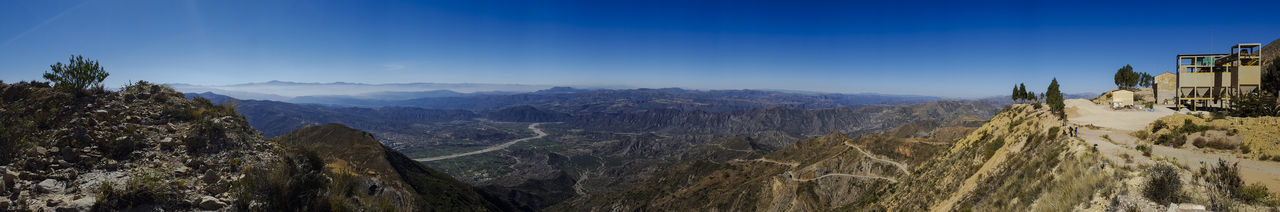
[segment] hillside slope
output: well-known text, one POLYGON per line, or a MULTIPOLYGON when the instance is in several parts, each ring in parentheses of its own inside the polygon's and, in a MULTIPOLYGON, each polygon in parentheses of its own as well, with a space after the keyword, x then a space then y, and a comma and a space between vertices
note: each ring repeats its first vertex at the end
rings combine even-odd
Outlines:
POLYGON ((119 92, 96 90, 69 92, 38 82, 0 84, 0 148, 0 206, 0 211, 182 211, 207 210, 251 211, 505 211, 518 210, 444 174, 430 169, 384 146, 365 133, 338 125, 311 127, 277 140, 266 140, 231 106, 216 106, 206 98, 189 99, 165 86, 140 83, 126 87, 119 92))
POLYGON ((469 186, 441 172, 428 168, 413 160, 381 144, 368 133, 337 124, 305 127, 291 133, 272 139, 288 148, 297 148, 304 151, 313 151, 324 160, 327 174, 334 179, 331 189, 342 190, 347 194, 329 193, 332 198, 351 197, 354 203, 366 203, 351 209, 372 207, 374 203, 388 202, 399 210, 482 211, 513 210, 500 201, 483 195, 469 186))
POLYGON ((988 123, 954 144, 949 149, 913 170, 913 177, 901 184, 892 192, 876 203, 853 208, 868 206, 893 211, 943 211, 960 210, 989 211, 1019 211, 1073 208, 1090 201, 1095 192, 1107 191, 1108 181, 1115 171, 1113 166, 1103 166, 1104 159, 1080 140, 1060 136, 1063 123, 1045 108, 1039 109, 1023 104, 1013 106, 992 118, 988 123))
POLYGON ((47 83, 0 84, 0 119, 4 123, 0 128, 0 142, 4 155, 0 160, 0 197, 0 211, 19 210, 114 210, 155 208, 167 210, 224 209, 231 203, 239 201, 233 190, 240 177, 236 172, 244 167, 266 165, 278 160, 277 153, 271 150, 273 145, 263 139, 259 133, 250 128, 244 118, 228 108, 214 106, 205 102, 188 100, 167 87, 143 84, 129 87, 120 92, 92 91, 79 95, 49 87, 47 83))
POLYGON ((1059 136, 1062 123, 1045 108, 1035 108, 1024 104, 1011 106, 981 126, 925 126, 910 124, 879 134, 851 138, 839 133, 801 141, 780 150, 760 156, 744 153, 737 159, 721 162, 714 160, 697 160, 675 166, 627 190, 596 195, 563 203, 552 209, 597 211, 622 210, 779 211, 869 210, 874 211, 1011 211, 1081 209, 1102 210, 1091 203, 1098 201, 1095 196, 1115 195, 1119 184, 1107 182, 1116 174, 1116 167, 1103 165, 1105 160, 1080 140, 1059 136), (930 132, 922 139, 918 132, 930 132))
POLYGON ((946 145, 978 127, 971 122, 958 120, 944 124, 925 124, 909 123, 883 133, 853 138, 840 133, 832 133, 821 137, 799 141, 780 150, 770 152, 750 137, 736 136, 714 141, 689 151, 679 157, 688 162, 672 166, 645 181, 619 192, 607 192, 569 201, 551 209, 572 211, 641 210, 760 211, 819 211, 832 209, 849 204, 873 202, 899 182, 910 177, 910 168, 918 165, 937 152, 946 150, 946 145))

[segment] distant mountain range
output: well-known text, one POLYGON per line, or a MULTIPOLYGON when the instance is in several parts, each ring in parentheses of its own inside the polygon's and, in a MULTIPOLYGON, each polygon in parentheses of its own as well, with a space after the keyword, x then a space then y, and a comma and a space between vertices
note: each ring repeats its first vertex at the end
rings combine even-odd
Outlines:
POLYGON ((824 99, 838 105, 859 104, 893 104, 916 103, 943 99, 939 97, 912 95, 892 95, 868 93, 847 94, 786 90, 690 90, 678 88, 643 89, 621 89, 581 88, 510 84, 454 83, 420 83, 374 84, 336 82, 332 83, 307 83, 276 81, 212 86, 185 84, 168 84, 176 90, 185 93, 214 93, 244 100, 267 100, 293 103, 367 107, 406 106, 447 109, 494 110, 521 104, 554 102, 563 99, 564 95, 590 93, 600 98, 633 100, 668 97, 689 99, 702 104, 725 103, 715 101, 710 98, 771 98, 777 101, 793 101, 804 104, 824 99), (811 98, 808 100, 794 98, 811 98))
MULTIPOLYGON (((847 107, 852 109, 870 105, 891 105, 920 103, 941 100, 937 97, 866 94, 805 94, 751 90, 721 90, 703 91, 674 88, 655 89, 593 90, 564 87, 554 87, 549 89, 517 94, 463 94, 449 91, 415 92, 417 94, 438 96, 404 100, 376 100, 334 95, 294 97, 290 100, 309 100, 302 103, 268 100, 242 100, 234 96, 211 92, 187 93, 188 98, 203 97, 215 103, 238 101, 241 110, 255 127, 269 137, 280 135, 305 126, 332 123, 342 123, 356 128, 373 131, 402 128, 406 125, 485 118, 498 121, 535 122, 554 122, 570 120, 573 116, 582 121, 608 119, 615 116, 632 116, 638 113, 650 114, 661 113, 707 112, 716 113, 782 108, 801 110, 847 107)), ((379 94, 384 96, 413 95, 401 92, 379 94)))
POLYGON ((196 85, 179 83, 167 84, 179 92, 194 93, 211 92, 230 96, 241 99, 282 101, 300 103, 323 103, 336 101, 340 104, 344 100, 402 100, 432 97, 459 96, 469 94, 507 94, 531 92, 551 88, 551 86, 508 84, 460 83, 402 83, 374 84, 341 82, 327 83, 312 83, 276 81, 238 84, 228 85, 196 85))

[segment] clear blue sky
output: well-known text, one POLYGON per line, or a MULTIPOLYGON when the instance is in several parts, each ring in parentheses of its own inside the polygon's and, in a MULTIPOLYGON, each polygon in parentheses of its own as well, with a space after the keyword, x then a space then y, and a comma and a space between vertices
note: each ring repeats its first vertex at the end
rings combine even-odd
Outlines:
POLYGON ((1111 87, 1114 70, 1129 63, 1139 72, 1171 71, 1176 53, 1225 52, 1230 44, 1241 42, 1266 43, 1280 37, 1280 1, 1145 1, 1124 3, 1069 1, 989 1, 960 3, 956 1, 554 1, 198 1, 167 0, 147 1, 66 1, 0 0, 0 79, 11 81, 37 79, 50 65, 76 53, 100 61, 112 75, 106 84, 117 87, 128 80, 214 85, 277 80, 305 82, 457 82, 595 86, 676 87, 699 89, 787 89, 853 93, 865 92, 965 97, 1004 95, 1018 81, 1041 92, 1051 78, 1058 77, 1065 92, 1101 92, 1111 87))

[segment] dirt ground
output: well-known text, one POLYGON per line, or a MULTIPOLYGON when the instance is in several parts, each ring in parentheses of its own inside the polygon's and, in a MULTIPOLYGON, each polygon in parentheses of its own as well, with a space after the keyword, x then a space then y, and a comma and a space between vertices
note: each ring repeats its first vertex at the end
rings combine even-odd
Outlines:
POLYGON ((1141 130, 1153 121, 1159 118, 1176 113, 1176 111, 1163 107, 1156 107, 1154 111, 1138 110, 1112 110, 1108 106, 1095 104, 1087 100, 1081 99, 1071 99, 1065 101, 1066 105, 1065 109, 1068 115, 1068 120, 1074 123, 1085 125, 1090 124, 1101 127, 1131 131, 1141 130))
POLYGON ((1097 129, 1091 129, 1087 127, 1079 127, 1080 137, 1090 144, 1095 144, 1106 157, 1118 163, 1124 163, 1121 155, 1126 154, 1133 158, 1134 163, 1143 164, 1150 164, 1154 159, 1162 157, 1186 166, 1192 170, 1198 170, 1202 163, 1209 164, 1215 164, 1219 158, 1231 162, 1239 162, 1242 179, 1248 183, 1261 183, 1273 191, 1280 191, 1280 162, 1262 161, 1241 158, 1229 153, 1217 153, 1205 152, 1193 149, 1153 146, 1152 158, 1145 157, 1139 152, 1133 149, 1141 142, 1129 134, 1135 131, 1141 130, 1158 118, 1176 113, 1177 112, 1160 106, 1155 111, 1137 110, 1112 110, 1106 105, 1099 105, 1083 99, 1065 100, 1069 123, 1079 126, 1094 125, 1102 128, 1097 129))

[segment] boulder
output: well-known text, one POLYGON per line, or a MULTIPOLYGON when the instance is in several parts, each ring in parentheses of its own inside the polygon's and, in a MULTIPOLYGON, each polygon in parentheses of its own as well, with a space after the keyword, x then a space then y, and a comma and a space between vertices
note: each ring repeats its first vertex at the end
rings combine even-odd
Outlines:
POLYGON ((65 205, 56 209, 56 211, 61 212, 91 211, 95 203, 95 199, 90 197, 84 197, 79 199, 73 200, 69 202, 65 205))
POLYGON ((37 190, 41 192, 48 193, 62 193, 65 189, 65 183, 63 182, 52 179, 46 179, 36 185, 37 190))
POLYGON ((217 210, 222 208, 226 206, 226 205, 216 198, 215 198, 211 196, 203 196, 199 202, 198 206, 202 209, 207 210, 217 210))

